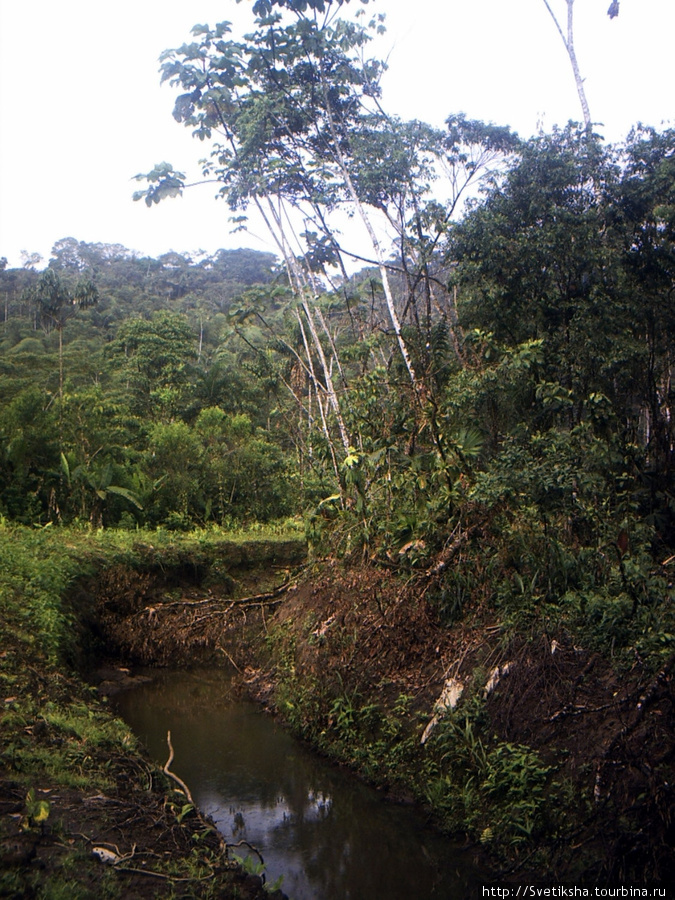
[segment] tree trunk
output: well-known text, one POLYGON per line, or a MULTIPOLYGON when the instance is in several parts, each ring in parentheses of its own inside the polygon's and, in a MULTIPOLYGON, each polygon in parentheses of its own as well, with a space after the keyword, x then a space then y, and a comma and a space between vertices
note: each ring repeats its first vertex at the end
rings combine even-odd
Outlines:
POLYGON ((584 84, 584 80, 581 76, 575 51, 574 46, 573 8, 574 0, 566 0, 567 8, 567 36, 563 31, 548 1, 549 0, 543 0, 546 7, 554 22, 562 40, 569 58, 573 72, 577 91, 582 109, 584 123, 587 129, 590 129, 592 124, 590 112, 585 92, 584 84))

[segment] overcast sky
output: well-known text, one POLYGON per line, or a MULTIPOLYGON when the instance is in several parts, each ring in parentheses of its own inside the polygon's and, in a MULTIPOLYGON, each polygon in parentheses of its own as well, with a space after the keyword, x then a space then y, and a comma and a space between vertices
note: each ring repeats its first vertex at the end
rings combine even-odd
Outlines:
MULTIPOLYGON (((250 29, 252 0, 117 0, 113 3, 81 0, 0 0, 0 255, 21 266, 21 251, 38 252, 47 260, 54 242, 68 235, 87 242, 119 243, 145 254, 158 255, 169 250, 214 252, 221 247, 270 248, 254 235, 230 234, 226 205, 213 199, 213 186, 202 186, 151 209, 130 199, 136 186, 131 177, 165 159, 195 177, 205 148, 171 118, 174 90, 159 86, 158 57, 163 50, 188 41, 193 24, 231 20, 239 31, 250 29)), ((373 0, 372 10, 386 13, 388 30, 376 52, 390 57, 384 84, 384 106, 403 117, 423 119, 439 126, 452 111, 513 127, 522 137, 582 117, 568 59, 542 0, 373 0)), ((607 15, 608 0, 576 0, 576 48, 593 119, 608 140, 621 140, 637 120, 658 127, 675 119, 672 73, 675 36, 675 0, 620 0, 620 15, 611 21, 607 15)), ((565 0, 548 0, 564 20, 565 0)))

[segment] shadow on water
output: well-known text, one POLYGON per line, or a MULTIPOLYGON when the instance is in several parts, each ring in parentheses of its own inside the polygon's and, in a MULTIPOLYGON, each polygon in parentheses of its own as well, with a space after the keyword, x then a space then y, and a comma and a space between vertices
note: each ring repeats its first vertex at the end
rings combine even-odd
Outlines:
POLYGON ((265 860, 268 882, 284 874, 283 889, 293 900, 453 900, 478 896, 476 888, 484 879, 461 849, 426 827, 417 810, 387 802, 377 792, 313 754, 254 705, 231 697, 228 674, 221 672, 162 672, 151 682, 115 696, 114 706, 162 766, 168 757, 166 734, 170 729, 176 757, 171 768, 188 784, 198 806, 213 818, 228 844, 244 839, 259 848, 265 860))

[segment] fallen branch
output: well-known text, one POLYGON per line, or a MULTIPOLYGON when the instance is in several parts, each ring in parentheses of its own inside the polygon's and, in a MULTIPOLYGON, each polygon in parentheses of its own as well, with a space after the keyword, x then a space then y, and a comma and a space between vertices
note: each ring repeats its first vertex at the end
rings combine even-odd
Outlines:
POLYGON ((469 539, 478 529, 479 525, 474 525, 458 535, 453 542, 446 547, 440 554, 435 564, 426 571, 426 577, 429 578, 439 575, 447 568, 459 551, 469 539))
POLYGON ((121 866, 116 865, 114 870, 128 873, 145 875, 173 882, 199 882, 212 879, 216 876, 216 872, 212 872, 208 875, 203 876, 181 877, 144 869, 121 866))
POLYGON ((164 773, 176 783, 178 784, 190 804, 195 805, 190 791, 185 782, 172 772, 170 770, 170 765, 174 758, 174 751, 171 740, 171 733, 169 729, 167 732, 167 742, 169 750, 169 757, 163 768, 164 773))
POLYGON ((166 602, 161 602, 155 606, 147 606, 140 612, 154 616, 158 611, 178 607, 188 608, 209 605, 219 606, 227 605, 231 608, 238 606, 262 606, 280 602, 281 595, 290 590, 297 579, 293 579, 288 581, 271 591, 242 598, 221 598, 211 597, 199 600, 192 600, 184 599, 166 602))

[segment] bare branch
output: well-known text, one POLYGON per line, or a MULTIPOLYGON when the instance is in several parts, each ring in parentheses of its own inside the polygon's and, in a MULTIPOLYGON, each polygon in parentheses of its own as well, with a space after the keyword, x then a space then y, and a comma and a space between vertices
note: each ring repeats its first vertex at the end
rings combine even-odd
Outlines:
POLYGON ((556 16, 547 0, 542 0, 553 20, 563 42, 572 67, 575 83, 581 106, 585 127, 590 130, 592 123, 584 86, 584 80, 581 76, 574 46, 574 31, 573 12, 574 0, 565 0, 567 7, 567 33, 566 36, 556 16))

